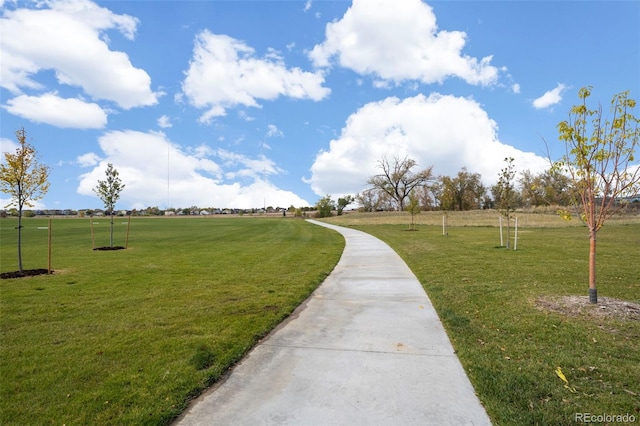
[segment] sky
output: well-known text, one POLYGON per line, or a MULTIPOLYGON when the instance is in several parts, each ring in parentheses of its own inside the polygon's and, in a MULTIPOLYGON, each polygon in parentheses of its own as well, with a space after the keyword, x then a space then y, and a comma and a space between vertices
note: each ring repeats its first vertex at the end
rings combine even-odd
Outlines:
MULTIPOLYGON (((640 1, 433 1, 408 0, 298 1, 178 1, 0 0, 0 144, 3 152, 16 152, 16 130, 24 128, 42 163, 50 167, 50 190, 34 207, 45 209, 92 209, 104 207, 93 191, 110 162, 126 185, 116 206, 121 209, 208 207, 221 208, 301 207, 315 204, 322 196, 338 197, 363 191, 370 176, 380 173, 379 160, 412 157, 420 169, 433 166, 434 176, 455 176, 463 167, 480 175, 487 186, 495 183, 507 157, 513 157, 516 171, 542 172, 565 152, 555 126, 566 118, 581 86, 593 86, 591 105, 607 107, 613 95, 629 89, 631 98, 640 100, 640 1)), ((2 206, 10 202, 8 194, 0 194, 2 206)))

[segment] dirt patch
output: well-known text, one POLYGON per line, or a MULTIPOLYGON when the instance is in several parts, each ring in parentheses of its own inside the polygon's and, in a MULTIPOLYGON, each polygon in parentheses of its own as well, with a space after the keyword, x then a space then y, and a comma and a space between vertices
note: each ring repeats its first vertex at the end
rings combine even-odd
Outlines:
POLYGON ((105 246, 103 247, 99 247, 92 249, 95 251, 104 251, 119 250, 123 250, 126 248, 122 246, 105 246))
POLYGON ((535 303, 537 308, 574 317, 581 316, 598 319, 610 319, 623 320, 640 321, 640 304, 612 298, 604 297, 598 297, 598 304, 590 304, 588 296, 563 296, 561 297, 539 297, 535 303))
MULTIPOLYGON (((49 273, 48 269, 30 269, 32 270, 15 271, 3 273, 0 274, 0 279, 5 279, 22 278, 31 276, 35 276, 49 273)), ((52 269, 51 273, 55 272, 52 269)))

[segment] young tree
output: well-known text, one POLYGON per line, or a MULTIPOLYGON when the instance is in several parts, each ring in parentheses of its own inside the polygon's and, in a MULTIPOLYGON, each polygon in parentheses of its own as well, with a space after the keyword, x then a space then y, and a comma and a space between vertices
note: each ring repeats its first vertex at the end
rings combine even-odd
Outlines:
POLYGON ((596 236, 606 220, 623 207, 617 202, 620 197, 637 196, 640 192, 640 165, 635 162, 634 154, 639 145, 640 131, 640 119, 634 116, 632 112, 636 105, 636 101, 629 98, 629 91, 615 94, 612 99, 609 119, 603 117, 602 106, 590 110, 587 106, 587 100, 591 93, 591 87, 582 87, 578 94, 582 104, 572 106, 569 115, 569 119, 558 123, 559 139, 565 143, 566 152, 562 159, 556 164, 556 168, 568 174, 573 182, 577 196, 577 201, 582 211, 581 216, 589 231, 590 248, 589 253, 589 301, 597 304, 596 271, 596 236))
POLYGON ((39 164, 37 160, 37 153, 33 147, 26 142, 26 132, 23 128, 15 132, 20 146, 16 150, 15 154, 4 153, 6 164, 0 164, 0 190, 11 195, 11 202, 4 207, 8 207, 13 205, 17 205, 18 227, 18 262, 19 272, 23 272, 21 243, 23 206, 33 206, 32 202, 41 199, 49 189, 49 166, 39 164))
POLYGON ((515 209, 515 195, 514 178, 516 173, 513 165, 514 159, 510 157, 504 159, 506 165, 499 174, 499 179, 497 184, 494 188, 494 195, 496 199, 496 204, 501 214, 505 216, 507 220, 507 231, 506 248, 510 249, 510 226, 511 214, 515 209))
POLYGON ((342 215, 344 208, 350 204, 354 202, 354 197, 350 195, 346 195, 345 197, 338 198, 337 207, 337 214, 338 216, 342 215))
POLYGON ((415 216, 420 213, 421 207, 419 202, 419 198, 415 192, 416 191, 412 191, 409 195, 409 202, 406 207, 406 210, 410 213, 411 217, 411 224, 410 231, 416 231, 415 224, 415 216))
POLYGON ((396 156, 392 164, 386 157, 379 161, 379 166, 382 170, 381 174, 371 177, 368 182, 373 188, 388 195, 397 203, 398 210, 403 211, 405 208, 405 201, 413 189, 424 184, 432 178, 432 166, 426 169, 416 172, 411 171, 418 163, 414 160, 404 156, 403 160, 396 156))
POLYGON ((103 202, 106 211, 108 211, 110 215, 110 247, 113 247, 113 237, 114 215, 116 202, 120 198, 120 194, 125 187, 122 183, 118 172, 111 163, 108 163, 106 171, 106 180, 98 180, 98 184, 93 190, 103 202))

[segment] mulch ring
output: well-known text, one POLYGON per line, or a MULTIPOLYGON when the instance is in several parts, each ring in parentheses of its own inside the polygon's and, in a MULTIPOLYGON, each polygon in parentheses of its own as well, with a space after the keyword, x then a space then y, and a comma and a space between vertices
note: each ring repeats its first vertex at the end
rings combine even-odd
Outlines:
MULTIPOLYGON (((48 269, 32 269, 30 270, 16 271, 1 273, 0 275, 0 279, 7 279, 20 278, 41 275, 50 273, 48 269)), ((55 272, 52 269, 51 273, 55 272)))
POLYGON ((613 298, 605 297, 598 297, 598 304, 590 304, 588 296, 563 296, 561 297, 539 297, 535 303, 538 308, 544 310, 571 316, 584 316, 596 319, 612 319, 640 321, 640 304, 613 298))

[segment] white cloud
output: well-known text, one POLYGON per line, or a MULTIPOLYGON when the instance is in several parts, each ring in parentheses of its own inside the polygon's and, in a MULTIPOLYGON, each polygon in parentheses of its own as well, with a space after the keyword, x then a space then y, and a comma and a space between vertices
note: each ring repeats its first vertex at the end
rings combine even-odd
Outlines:
POLYGON ((280 137, 284 136, 283 132, 277 128, 278 127, 272 124, 269 124, 267 130, 266 136, 269 137, 280 137))
MULTIPOLYGON (((18 205, 15 199, 7 198, 0 198, 0 208, 6 209, 15 208, 17 209, 18 205)), ((34 201, 31 201, 32 206, 24 206, 24 210, 38 210, 47 208, 45 204, 44 204, 42 200, 38 200, 34 201)))
POLYGON ((547 160, 534 154, 520 151, 499 141, 497 135, 497 125, 475 100, 434 93, 427 97, 421 94, 403 100, 393 97, 367 104, 349 117, 339 137, 330 142, 329 149, 318 154, 311 168, 311 176, 307 181, 318 196, 329 194, 337 196, 359 192, 366 187, 367 179, 381 171, 377 168, 379 159, 407 156, 416 160, 422 169, 434 165, 434 174, 453 176, 463 167, 481 174, 486 185, 495 183, 498 173, 504 166, 504 157, 514 157, 517 170, 529 169, 534 172, 540 172, 548 168, 547 160))
POLYGON ((64 128, 90 129, 103 128, 107 123, 107 115, 104 111, 98 104, 85 102, 79 99, 65 99, 52 92, 37 96, 21 95, 7 101, 7 104, 2 106, 10 113, 23 118, 36 122, 49 124, 57 127, 64 128))
MULTIPOLYGON (((104 157, 92 170, 81 176, 77 191, 81 194, 96 197, 92 190, 100 179, 104 179, 104 171, 107 163, 113 163, 126 187, 121 196, 121 206, 128 208, 142 208, 150 206, 181 207, 196 205, 203 207, 226 207, 245 208, 262 207, 265 201, 274 206, 305 206, 309 203, 291 192, 280 189, 267 180, 264 176, 284 173, 272 161, 263 156, 256 159, 221 149, 215 150, 205 145, 190 149, 183 149, 169 140, 162 132, 140 132, 128 130, 107 132, 98 140, 104 157)), ((86 159, 98 159, 96 154, 86 154, 86 159)))
POLYGON ((206 30, 197 35, 192 59, 185 79, 182 84, 182 90, 189 101, 194 107, 208 110, 200 117, 200 122, 209 122, 213 117, 226 115, 226 109, 239 105, 251 107, 259 107, 258 100, 275 100, 279 95, 299 99, 323 100, 331 91, 323 86, 324 78, 321 72, 313 73, 303 71, 299 68, 287 68, 282 59, 271 48, 264 58, 257 58, 253 49, 240 41, 224 35, 217 35, 206 30))
POLYGON ((543 109, 558 104, 562 99, 562 93, 567 87, 563 84, 559 83, 556 88, 553 89, 546 92, 540 97, 534 100, 533 103, 534 108, 539 109, 543 109))
POLYGON ((304 7, 304 12, 306 12, 310 10, 312 6, 312 0, 307 0, 304 7))
POLYGON ((245 121, 250 122, 255 120, 255 118, 251 116, 250 116, 244 111, 240 110, 239 112, 238 110, 238 117, 245 121))
POLYGON ((283 173, 284 171, 275 165, 273 161, 262 155, 255 159, 250 158, 242 154, 234 153, 220 148, 216 153, 217 157, 223 162, 223 166, 228 168, 233 167, 240 166, 235 170, 225 173, 226 179, 235 179, 239 177, 251 177, 255 178, 262 177, 269 175, 274 175, 283 173))
POLYGON ((479 60, 461 53, 466 41, 465 32, 438 30, 434 13, 428 5, 419 0, 405 0, 398 2, 383 0, 355 0, 341 20, 326 24, 326 40, 321 44, 315 46, 309 55, 314 64, 319 67, 328 67, 335 56, 340 66, 348 68, 358 73, 396 82, 407 80, 418 80, 424 83, 442 82, 449 77, 458 77, 472 85, 488 85, 497 82, 499 70, 490 64, 492 57, 488 56, 479 60))
POLYGON ((16 151, 20 146, 18 143, 10 139, 6 138, 0 138, 0 153, 3 154, 0 158, 0 161, 3 162, 5 161, 4 153, 9 153, 14 154, 16 151))
POLYGON ((88 167, 97 165, 100 162, 101 158, 96 154, 92 152, 90 153, 84 154, 80 156, 78 156, 76 161, 79 166, 80 164, 80 167, 88 167))
POLYGON ((520 84, 514 83, 511 87, 513 93, 516 94, 520 94, 521 92, 521 88, 520 84))
POLYGON ((157 119, 158 126, 162 128, 171 128, 172 126, 172 124, 170 118, 166 115, 164 115, 157 119))
POLYGON ((16 94, 21 94, 23 89, 38 89, 42 85, 36 80, 39 70, 54 70, 59 84, 80 87, 95 100, 110 100, 125 109, 156 104, 158 95, 150 90, 150 77, 144 70, 134 67, 125 53, 111 50, 105 41, 106 31, 115 29, 129 39, 133 40, 138 22, 136 18, 126 15, 118 15, 88 0, 53 0, 37 4, 50 8, 5 10, 0 23, 0 46, 3 56, 0 68, 1 86, 16 94))

